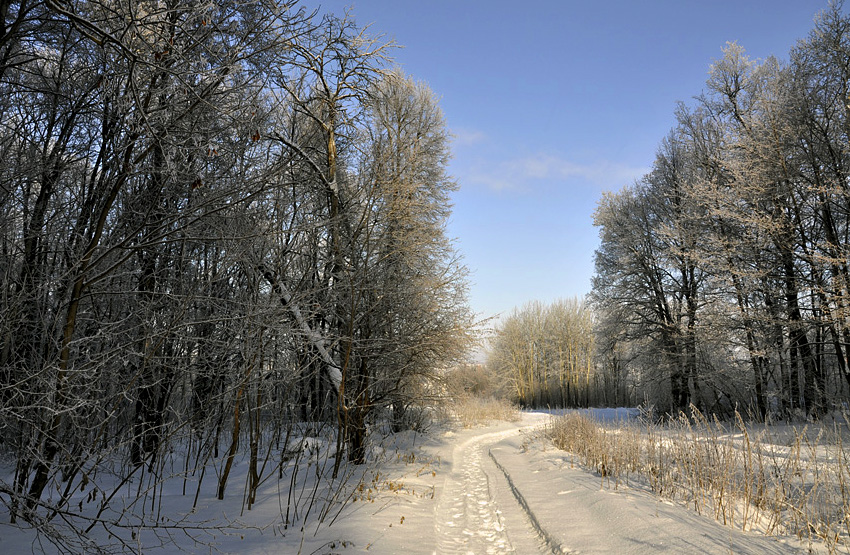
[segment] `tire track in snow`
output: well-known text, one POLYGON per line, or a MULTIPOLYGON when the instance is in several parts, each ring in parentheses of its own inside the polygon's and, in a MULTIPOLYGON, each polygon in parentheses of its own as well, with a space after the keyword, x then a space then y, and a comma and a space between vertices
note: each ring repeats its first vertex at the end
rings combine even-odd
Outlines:
POLYGON ((515 485, 508 471, 498 461, 489 448, 488 455, 498 469, 504 476, 514 497, 524 511, 526 516, 543 543, 550 549, 553 555, 570 555, 572 552, 564 550, 558 541, 553 538, 540 524, 527 502, 515 485))

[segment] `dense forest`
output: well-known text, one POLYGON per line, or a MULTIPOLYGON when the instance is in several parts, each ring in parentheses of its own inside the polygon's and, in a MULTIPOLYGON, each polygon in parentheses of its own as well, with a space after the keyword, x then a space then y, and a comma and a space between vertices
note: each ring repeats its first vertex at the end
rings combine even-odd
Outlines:
POLYGON ((489 361, 495 371, 511 376, 516 400, 528 405, 644 404, 674 415, 693 406, 706 413, 729 415, 735 410, 755 418, 816 417, 850 402, 850 67, 850 20, 840 3, 834 3, 818 17, 811 32, 792 49, 787 59, 750 60, 742 46, 732 42, 711 66, 705 88, 692 102, 678 105, 675 126, 661 142, 651 171, 633 184, 603 196, 593 218, 601 233, 592 292, 585 302, 557 303, 547 307, 533 304, 516 310, 498 326, 489 361), (593 342, 585 335, 593 328, 593 342))
POLYGON ((422 401, 435 394, 432 377, 467 351, 473 319, 466 302, 466 271, 445 232, 454 182, 447 172, 450 138, 434 93, 392 66, 391 45, 368 37, 348 16, 316 13, 295 2, 144 0, 138 2, 22 0, 0 3, 0 445, 0 505, 13 522, 64 525, 82 536, 94 526, 121 526, 119 488, 149 475, 155 497, 157 478, 179 467, 195 470, 212 460, 218 497, 246 495, 248 509, 260 483, 278 471, 295 423, 316 422, 336 431, 336 464, 364 461, 367 431, 378 421, 397 431, 416 424, 422 401), (248 460, 247 484, 228 489, 233 459, 248 460), (68 502, 76 491, 90 491, 87 513, 68 502))

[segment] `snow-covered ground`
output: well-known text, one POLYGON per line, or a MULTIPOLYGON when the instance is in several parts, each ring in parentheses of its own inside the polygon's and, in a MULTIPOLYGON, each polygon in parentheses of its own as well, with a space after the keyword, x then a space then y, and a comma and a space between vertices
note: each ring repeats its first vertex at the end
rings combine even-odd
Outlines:
MULTIPOLYGON (((183 496, 180 488, 166 489, 158 501, 162 522, 197 522, 197 529, 136 530, 129 537, 128 548, 146 553, 212 552, 260 554, 305 553, 593 553, 803 553, 812 548, 788 538, 776 538, 741 532, 679 506, 662 501, 638 487, 605 488, 600 475, 573 466, 573 457, 553 447, 535 431, 551 416, 540 412, 528 412, 516 423, 501 422, 482 428, 448 431, 428 436, 407 433, 392 437, 374 449, 375 461, 363 467, 349 467, 349 489, 337 490, 337 502, 328 502, 331 492, 314 480, 268 480, 251 511, 243 510, 239 501, 216 501, 212 494, 202 496, 197 512, 186 515, 193 495, 183 496), (300 483, 297 525, 285 527, 288 483, 300 483), (337 503, 344 496, 351 496, 345 505, 337 503)), ((39 543, 35 532, 0 523, 0 553, 55 552, 51 544, 39 543)), ((318 459, 305 471, 314 474, 323 470, 318 459)), ((622 413, 602 412, 600 418, 622 417, 622 413)))

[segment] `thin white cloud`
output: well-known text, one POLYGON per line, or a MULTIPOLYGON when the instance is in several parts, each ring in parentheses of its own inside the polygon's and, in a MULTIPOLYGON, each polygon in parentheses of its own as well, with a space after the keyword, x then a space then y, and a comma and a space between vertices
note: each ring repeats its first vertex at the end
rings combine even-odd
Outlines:
POLYGON ((555 155, 541 153, 502 161, 493 167, 475 169, 459 177, 462 183, 483 185, 494 191, 522 191, 531 190, 540 186, 562 181, 583 182, 602 190, 618 189, 631 183, 636 179, 648 172, 649 168, 628 166, 608 161, 596 161, 588 163, 575 162, 555 155))
POLYGON ((487 135, 483 132, 475 129, 467 128, 455 128, 451 130, 453 137, 453 146, 469 146, 479 144, 483 142, 487 139, 487 135))

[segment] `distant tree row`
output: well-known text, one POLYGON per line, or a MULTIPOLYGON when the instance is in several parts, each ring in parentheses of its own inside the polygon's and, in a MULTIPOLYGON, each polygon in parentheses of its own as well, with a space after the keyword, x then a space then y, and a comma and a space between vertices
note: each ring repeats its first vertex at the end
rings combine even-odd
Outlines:
POLYGON ((791 50, 788 61, 749 59, 737 43, 726 46, 723 57, 712 65, 706 89, 693 106, 679 105, 676 126, 662 142, 651 171, 633 185, 603 197, 594 216, 601 235, 591 300, 597 319, 598 364, 623 369, 637 380, 647 399, 667 411, 687 411, 691 404, 707 412, 749 411, 752 416, 803 414, 815 417, 850 400, 850 20, 839 1, 820 14, 811 33, 791 50))
POLYGON ((465 271, 444 231, 455 183, 446 173, 450 139, 434 94, 425 86, 389 69, 388 47, 365 36, 349 18, 310 13, 293 2, 266 0, 203 2, 144 0, 137 2, 24 0, 3 4, 0 45, 0 459, 13 462, 11 478, 0 477, 0 503, 16 518, 40 524, 60 514, 83 529, 101 520, 73 521, 69 499, 82 480, 84 488, 108 460, 119 481, 166 467, 178 442, 199 461, 218 460, 218 496, 223 499, 234 457, 249 457, 248 507, 259 484, 275 467, 264 463, 297 421, 321 421, 338 427, 339 448, 353 462, 364 461, 368 423, 386 416, 398 430, 406 424, 406 410, 426 393, 433 372, 461 356, 467 347, 471 317, 465 301, 465 271))
POLYGON ((532 302, 514 311, 499 323, 490 344, 487 363, 490 371, 508 381, 507 395, 524 407, 570 407, 626 404, 625 382, 596 363, 594 320, 592 310, 578 299, 556 301, 548 305, 538 302, 532 302))

